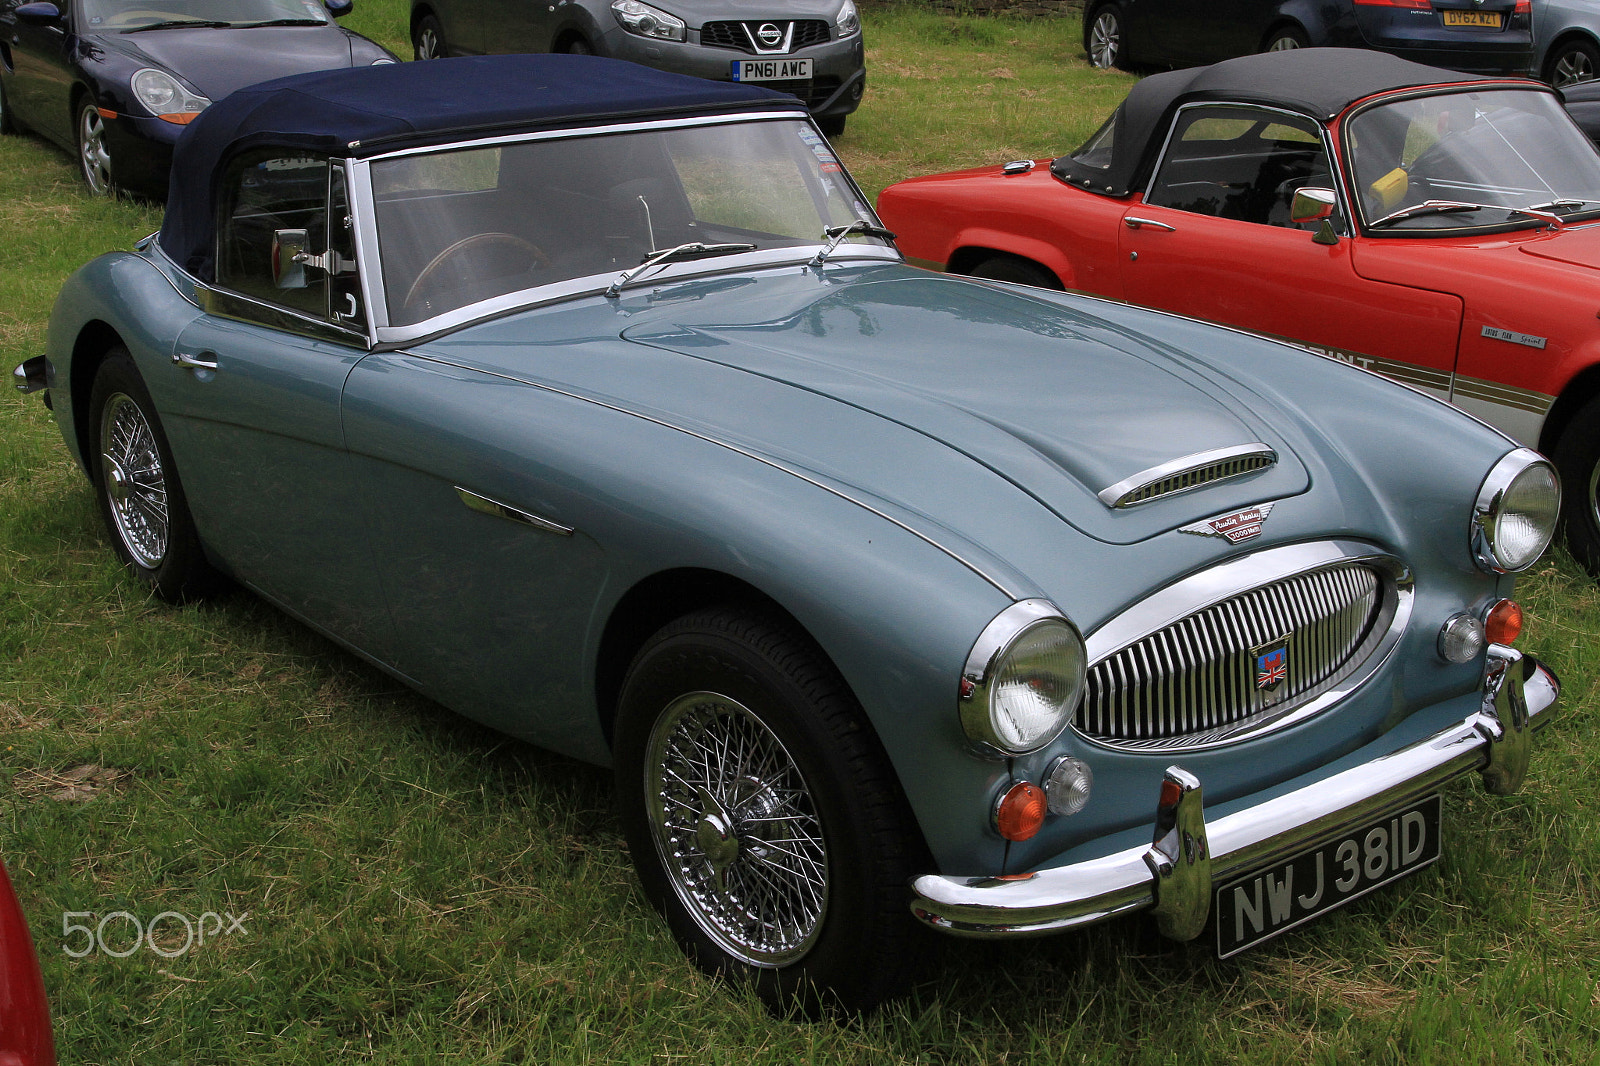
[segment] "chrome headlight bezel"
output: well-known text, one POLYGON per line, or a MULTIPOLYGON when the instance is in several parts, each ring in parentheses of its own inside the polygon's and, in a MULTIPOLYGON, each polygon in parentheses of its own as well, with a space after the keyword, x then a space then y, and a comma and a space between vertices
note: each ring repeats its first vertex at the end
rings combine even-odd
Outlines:
POLYGON ((629 33, 646 39, 682 42, 687 40, 687 27, 684 21, 641 0, 613 0, 610 7, 619 24, 629 33))
POLYGON ((1475 561, 1482 570, 1496 574, 1514 573, 1527 569, 1544 553, 1555 533, 1560 510, 1561 490, 1554 466, 1532 449, 1519 448, 1502 457, 1486 476, 1475 500, 1470 531, 1470 547, 1475 561), (1507 529, 1513 522, 1522 525, 1522 529, 1507 529))
POLYGON ((1041 598, 1015 602, 990 621, 972 647, 962 673, 958 702, 960 720, 970 744, 980 755, 1006 757, 1025 755, 1045 748, 1067 728, 1082 697, 1087 675, 1087 654, 1081 633, 1054 604, 1041 598), (1026 685, 1034 696, 1054 705, 1043 719, 1025 723, 1014 713, 1021 688, 1009 677, 1020 656, 1034 655, 1036 669, 1042 665, 1041 658, 1061 656, 1052 666, 1056 675, 1046 687, 1026 685))
POLYGON ((172 74, 156 68, 141 68, 130 77, 130 88, 135 99, 153 116, 196 114, 208 107, 212 101, 205 97, 189 90, 172 74))

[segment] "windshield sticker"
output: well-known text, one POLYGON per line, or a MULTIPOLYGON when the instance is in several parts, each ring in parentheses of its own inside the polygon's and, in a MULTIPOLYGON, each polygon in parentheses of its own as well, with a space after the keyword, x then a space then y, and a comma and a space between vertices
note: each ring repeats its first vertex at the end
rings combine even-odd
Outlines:
POLYGON ((809 128, 801 126, 797 131, 800 138, 810 149, 819 162, 820 168, 824 173, 836 173, 841 172, 842 168, 826 141, 809 128))

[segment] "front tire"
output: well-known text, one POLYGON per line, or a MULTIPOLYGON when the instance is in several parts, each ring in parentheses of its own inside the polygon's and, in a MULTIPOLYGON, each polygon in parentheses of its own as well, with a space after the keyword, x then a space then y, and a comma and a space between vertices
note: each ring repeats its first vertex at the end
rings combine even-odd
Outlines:
POLYGON ((1600 48, 1587 39, 1575 38, 1561 43, 1553 49, 1547 59, 1544 75, 1546 82, 1557 88, 1595 79, 1600 73, 1600 48))
POLYGON ((113 348, 97 371, 91 392, 90 461, 95 471, 93 479, 100 510, 118 557, 151 592, 165 601, 179 603, 203 596, 214 588, 217 577, 205 558, 165 436, 146 387, 125 348, 113 348))
POLYGON ((18 133, 18 128, 12 116, 8 98, 7 99, 4 83, 4 78, 0 76, 0 135, 8 135, 18 133))
POLYGON ((842 136, 845 132, 848 115, 825 115, 815 117, 816 124, 822 133, 830 139, 842 136))
POLYGON ((86 97, 80 102, 76 123, 76 136, 80 170, 91 193, 96 196, 109 196, 115 192, 113 165, 106 143, 106 121, 91 98, 86 97))
POLYGON ((913 934, 907 891, 915 831, 877 740, 842 679, 811 642, 785 622, 764 614, 727 607, 699 611, 661 629, 638 653, 623 684, 616 733, 616 773, 623 828, 647 898, 662 912, 681 947, 706 972, 750 985, 774 1009, 865 1011, 902 988, 913 934))
POLYGON ((1084 45, 1090 66, 1099 69, 1126 69, 1126 60, 1120 7, 1114 3, 1107 3, 1095 9, 1089 14, 1085 32, 1084 45))
POLYGON ((442 58, 448 55, 446 43, 441 24, 436 16, 428 14, 420 18, 413 29, 412 38, 414 50, 414 58, 419 61, 442 58))

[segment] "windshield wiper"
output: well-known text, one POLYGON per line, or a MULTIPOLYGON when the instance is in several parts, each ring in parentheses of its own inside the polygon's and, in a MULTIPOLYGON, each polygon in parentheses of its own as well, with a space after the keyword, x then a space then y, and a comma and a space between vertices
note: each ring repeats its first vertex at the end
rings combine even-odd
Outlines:
POLYGON ((847 236, 858 235, 894 240, 897 235, 882 227, 870 223, 863 219, 857 219, 848 224, 825 228, 823 236, 830 241, 808 262, 807 267, 820 267, 828 257, 847 236))
POLYGON ((326 24, 323 20, 304 18, 284 18, 257 22, 232 24, 237 28, 255 28, 277 26, 322 26, 326 24))
POLYGON ((690 242, 671 248, 650 252, 639 266, 624 272, 615 279, 605 292, 606 297, 617 297, 623 287, 651 268, 674 262, 689 261, 732 254, 754 250, 757 245, 750 243, 736 243, 706 244, 702 242, 690 242))
POLYGON ((1600 206, 1600 201, 1587 199, 1573 198, 1561 198, 1538 204, 1530 205, 1528 211, 1553 211, 1562 209, 1573 210, 1580 210, 1591 205, 1600 206))
POLYGON ((133 33, 172 28, 194 28, 198 27, 213 28, 226 28, 232 26, 230 22, 224 21, 189 19, 176 19, 156 22, 131 28, 122 32, 133 33))
POLYGON ((1368 229, 1382 228, 1408 219, 1427 215, 1469 211, 1505 211, 1509 213, 1525 215, 1532 219, 1544 222, 1558 230, 1563 224, 1561 217, 1541 209, 1547 205, 1540 205, 1524 208, 1501 205, 1488 205, 1458 201, 1431 200, 1405 208, 1382 217, 1369 224, 1368 229))

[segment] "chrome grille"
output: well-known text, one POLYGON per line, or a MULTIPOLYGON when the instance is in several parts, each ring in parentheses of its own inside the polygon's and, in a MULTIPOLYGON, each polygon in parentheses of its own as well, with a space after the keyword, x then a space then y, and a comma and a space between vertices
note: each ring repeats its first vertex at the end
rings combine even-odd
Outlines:
POLYGON ((1211 744, 1279 718, 1333 687, 1356 671, 1386 634, 1396 603, 1379 572, 1365 563, 1347 562, 1295 575, 1235 595, 1168 625, 1102 658, 1090 668, 1085 697, 1074 723, 1089 738, 1127 748, 1172 748, 1211 744), (1287 636, 1286 677, 1270 690, 1258 686, 1256 653, 1287 636))
MULTIPOLYGON (((745 21, 717 21, 704 23, 700 31, 700 41, 703 46, 735 49, 750 54, 757 54, 758 50, 754 43, 756 30, 765 20, 745 21)), ((795 20, 793 24, 793 35, 789 45, 791 51, 827 42, 831 37, 829 23, 824 20, 795 20)), ((770 20, 781 29, 786 29, 790 23, 780 20, 770 20)))

